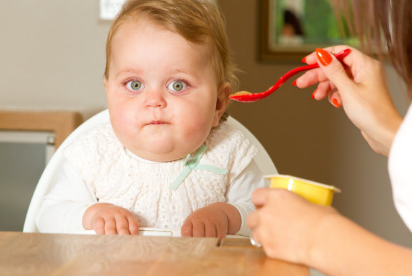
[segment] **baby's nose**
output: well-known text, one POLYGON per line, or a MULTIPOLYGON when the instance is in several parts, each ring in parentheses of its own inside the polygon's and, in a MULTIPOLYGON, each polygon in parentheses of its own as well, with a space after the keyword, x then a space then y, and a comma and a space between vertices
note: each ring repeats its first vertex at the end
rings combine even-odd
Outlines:
POLYGON ((166 101, 164 97, 164 92, 159 89, 153 89, 145 91, 145 97, 146 95, 145 102, 146 106, 149 107, 155 107, 155 108, 159 107, 163 108, 166 107, 166 101))

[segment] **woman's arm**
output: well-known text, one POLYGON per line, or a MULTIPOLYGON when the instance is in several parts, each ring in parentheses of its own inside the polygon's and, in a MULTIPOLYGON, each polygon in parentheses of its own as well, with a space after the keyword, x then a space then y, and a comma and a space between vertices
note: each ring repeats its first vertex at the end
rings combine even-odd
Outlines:
POLYGON ((329 275, 377 275, 407 275, 411 273, 412 269, 412 251, 408 249, 389 242, 367 231, 343 216, 339 215, 335 215, 326 219, 321 225, 314 241, 311 255, 312 259, 307 262, 329 275))
POLYGON ((248 224, 253 230, 253 238, 264 246, 263 248, 269 257, 300 263, 313 267, 329 275, 408 275, 412 270, 412 251, 388 242, 365 230, 341 215, 334 208, 315 205, 295 194, 286 190, 265 188, 256 190, 252 199, 258 210, 248 217, 248 224))

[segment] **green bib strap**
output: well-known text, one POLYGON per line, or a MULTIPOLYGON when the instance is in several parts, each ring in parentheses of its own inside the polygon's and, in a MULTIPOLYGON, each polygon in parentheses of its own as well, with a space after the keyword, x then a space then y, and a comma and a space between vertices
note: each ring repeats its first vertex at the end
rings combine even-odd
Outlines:
POLYGON ((222 169, 211 165, 203 164, 198 164, 198 163, 208 147, 204 145, 202 145, 195 153, 192 159, 190 154, 188 154, 184 162, 184 168, 175 181, 171 184, 170 188, 174 190, 176 190, 193 169, 199 170, 203 170, 215 173, 222 175, 226 175, 228 172, 228 170, 222 169))

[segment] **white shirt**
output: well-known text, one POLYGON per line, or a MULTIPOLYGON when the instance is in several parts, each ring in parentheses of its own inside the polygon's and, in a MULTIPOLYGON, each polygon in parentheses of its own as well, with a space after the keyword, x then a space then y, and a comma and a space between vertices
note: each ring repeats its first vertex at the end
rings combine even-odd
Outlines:
MULTIPOLYGON (((108 181, 103 190, 104 194, 101 194, 101 187, 97 187, 88 180, 90 170, 100 173, 91 166, 87 167, 88 163, 74 164, 66 160, 59 179, 52 191, 45 197, 36 219, 38 229, 43 232, 71 233, 84 230, 82 223, 82 218, 85 211, 91 205, 98 202, 105 202, 105 196, 112 196, 115 191, 121 195, 117 198, 108 199, 107 202, 114 203, 110 200, 115 200, 114 204, 129 209, 131 208, 123 205, 129 200, 137 200, 127 196, 120 189, 130 190, 128 185, 107 187, 127 178, 128 169, 120 173, 110 174, 110 177, 117 176, 116 180, 106 179, 105 169, 102 169, 103 178, 98 180, 96 185, 103 185, 100 181, 108 181), (84 168, 85 172, 81 172, 84 168)), ((262 174, 254 161, 248 155, 254 155, 256 150, 243 138, 239 137, 239 133, 235 132, 224 124, 218 130, 214 131, 206 142, 210 148, 210 152, 200 159, 206 161, 212 159, 220 160, 227 158, 232 159, 227 146, 237 145, 241 147, 235 152, 251 152, 246 155, 240 154, 229 174, 230 185, 222 195, 218 193, 219 201, 226 202, 236 207, 242 218, 241 228, 237 234, 244 235, 249 235, 250 231, 246 224, 246 216, 255 209, 251 201, 251 195, 256 188, 265 186, 262 174), (221 146, 228 151, 218 150, 221 146), (223 155, 216 159, 217 154, 223 155), (225 137, 222 141, 219 137, 225 137)), ((124 164, 130 162, 130 157, 136 160, 144 167, 144 162, 149 166, 156 166, 156 162, 146 161, 131 154, 127 150, 123 151, 116 148, 105 151, 100 157, 105 159, 98 162, 104 165, 108 164, 107 169, 112 170, 111 159, 115 153, 122 152, 121 157, 114 162, 124 164)), ((105 141, 111 144, 110 139, 115 139, 119 143, 113 136, 108 127, 99 129, 104 133, 95 133, 93 137, 103 137, 103 141, 97 142, 92 139, 91 145, 97 145, 106 149, 105 141)), ((152 202, 145 197, 146 203, 134 210, 139 217, 139 209, 144 208, 141 212, 145 215, 155 209, 150 206, 152 202)), ((190 204, 199 204, 201 198, 208 200, 210 189, 208 194, 194 194, 190 197, 200 197, 197 201, 191 200, 190 204)), ((79 152, 77 149, 75 161, 86 159, 94 160, 94 156, 85 151, 84 156, 78 157, 79 152)), ((80 155, 83 153, 84 141, 90 139, 90 135, 80 139, 80 155)), ((163 190, 155 184, 150 190, 158 189, 160 193, 170 193, 170 189, 163 190)), ((166 201, 158 203, 166 208, 172 208, 171 204, 166 201)), ((167 210, 162 214, 176 215, 176 211, 167 210)), ((145 221, 140 223, 145 227, 153 227, 148 219, 149 224, 145 226, 145 221)), ((210 174, 208 182, 217 177, 210 174)), ((162 221, 171 221, 166 218, 162 221)), ((122 146, 118 143, 115 147, 122 146)), ((194 210, 203 206, 199 205, 194 210)), ((180 225, 181 221, 175 225, 180 225)), ((159 166, 163 166, 160 162, 159 166)), ((124 166, 120 166, 122 170, 124 166)), ((186 181, 190 181, 189 177, 186 181)))
POLYGON ((412 103, 399 129, 394 140, 390 151, 388 164, 390 177, 393 191, 393 196, 396 209, 411 232, 412 232, 412 103))

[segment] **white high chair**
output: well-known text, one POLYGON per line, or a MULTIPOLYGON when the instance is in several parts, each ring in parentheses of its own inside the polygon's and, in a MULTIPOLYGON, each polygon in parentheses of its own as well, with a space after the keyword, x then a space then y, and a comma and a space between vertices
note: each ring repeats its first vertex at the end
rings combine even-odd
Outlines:
MULTIPOLYGON (((70 134, 53 155, 42 174, 35 190, 29 206, 24 225, 23 232, 39 232, 36 226, 35 219, 37 212, 40 207, 43 198, 52 188, 58 179, 60 169, 63 163, 63 156, 62 151, 68 145, 80 134, 85 132, 95 127, 95 126, 109 122, 109 113, 107 109, 95 115, 86 121, 70 134)), ((275 165, 262 145, 248 129, 236 120, 229 116, 227 122, 231 125, 243 132, 246 137, 257 147, 259 152, 254 159, 258 166, 264 174, 276 174, 277 172, 275 165)))

